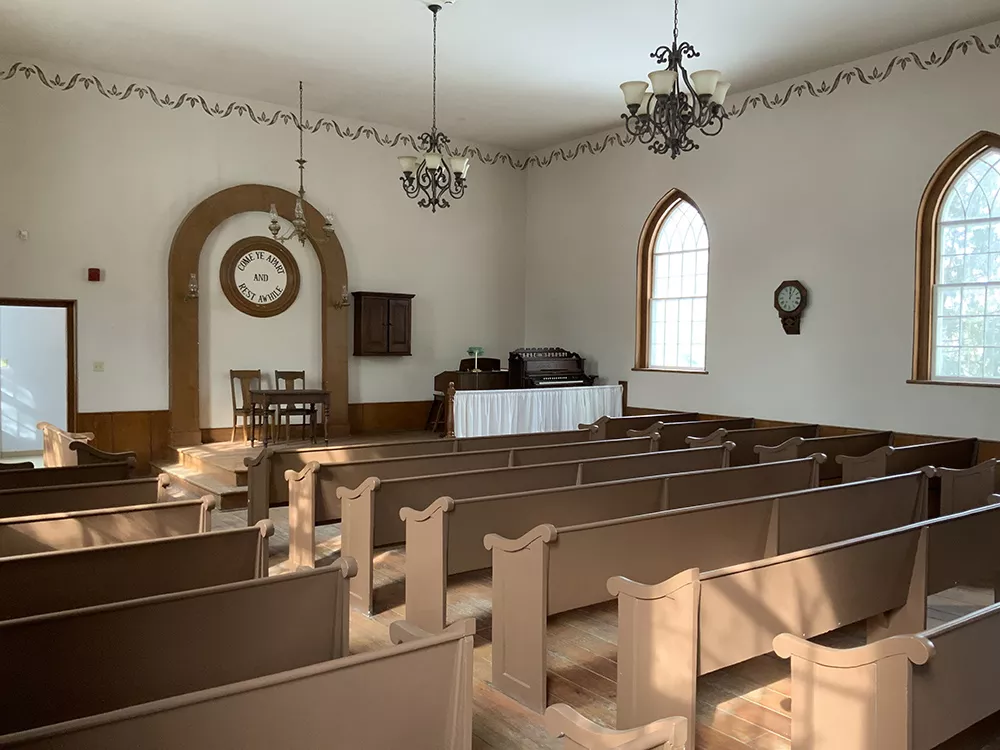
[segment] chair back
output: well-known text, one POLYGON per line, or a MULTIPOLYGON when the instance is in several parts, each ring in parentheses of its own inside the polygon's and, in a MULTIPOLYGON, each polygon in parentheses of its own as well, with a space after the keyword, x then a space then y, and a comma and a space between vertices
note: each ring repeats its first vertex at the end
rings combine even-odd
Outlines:
POLYGON ((261 374, 261 370, 230 370, 230 378, 232 401, 234 411, 242 410, 247 407, 250 402, 250 396, 249 391, 255 387, 255 381, 258 388, 260 387, 261 374), (236 382, 239 382, 240 398, 240 402, 237 404, 237 393, 236 382))
POLYGON ((305 371, 275 370, 274 375, 275 388, 281 390, 296 390, 296 382, 301 381, 301 388, 305 388, 305 371))

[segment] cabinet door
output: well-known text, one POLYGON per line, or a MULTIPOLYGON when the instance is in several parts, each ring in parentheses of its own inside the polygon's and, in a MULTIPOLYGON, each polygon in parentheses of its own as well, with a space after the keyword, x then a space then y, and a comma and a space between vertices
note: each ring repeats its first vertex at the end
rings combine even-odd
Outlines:
POLYGON ((394 354, 411 354, 411 328, 410 321, 411 299, 388 299, 388 352, 394 354))
POLYGON ((372 297, 365 297, 361 306, 361 354, 385 354, 388 350, 388 300, 384 298, 372 297))

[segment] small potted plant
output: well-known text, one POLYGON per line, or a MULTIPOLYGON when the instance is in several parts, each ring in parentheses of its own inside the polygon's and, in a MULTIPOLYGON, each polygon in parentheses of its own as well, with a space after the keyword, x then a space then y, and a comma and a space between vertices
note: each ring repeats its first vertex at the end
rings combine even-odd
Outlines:
POLYGON ((474 365, 473 372, 480 372, 480 369, 478 367, 478 357, 484 355, 485 351, 483 347, 477 346, 470 346, 467 350, 467 354, 474 357, 474 365))

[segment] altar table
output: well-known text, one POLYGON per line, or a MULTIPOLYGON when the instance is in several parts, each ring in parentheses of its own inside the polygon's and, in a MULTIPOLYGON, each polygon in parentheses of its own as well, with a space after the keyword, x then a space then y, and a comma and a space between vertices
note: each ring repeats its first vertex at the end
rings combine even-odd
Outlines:
MULTIPOLYGON (((250 419, 250 445, 255 446, 256 418, 259 413, 266 418, 271 406, 289 406, 306 405, 312 408, 311 421, 311 432, 312 442, 316 442, 316 406, 322 406, 324 440, 328 443, 326 422, 329 411, 329 391, 317 389, 251 389, 249 393, 251 414, 250 419)), ((268 431, 265 426, 263 442, 266 447, 269 441, 268 431)))
POLYGON ((619 417, 623 414, 622 406, 623 390, 621 385, 512 389, 500 390, 461 390, 454 393, 454 430, 457 437, 467 437, 572 430, 583 424, 593 423, 602 416, 619 417))

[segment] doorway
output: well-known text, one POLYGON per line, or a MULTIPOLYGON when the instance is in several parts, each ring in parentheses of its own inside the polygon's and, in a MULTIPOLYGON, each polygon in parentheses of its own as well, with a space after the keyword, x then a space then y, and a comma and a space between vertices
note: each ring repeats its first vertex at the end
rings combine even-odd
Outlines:
POLYGON ((22 458, 42 454, 42 434, 37 428, 38 422, 49 422, 63 429, 75 432, 77 410, 76 387, 76 302, 68 300, 45 300, 0 298, 0 458, 22 458))

